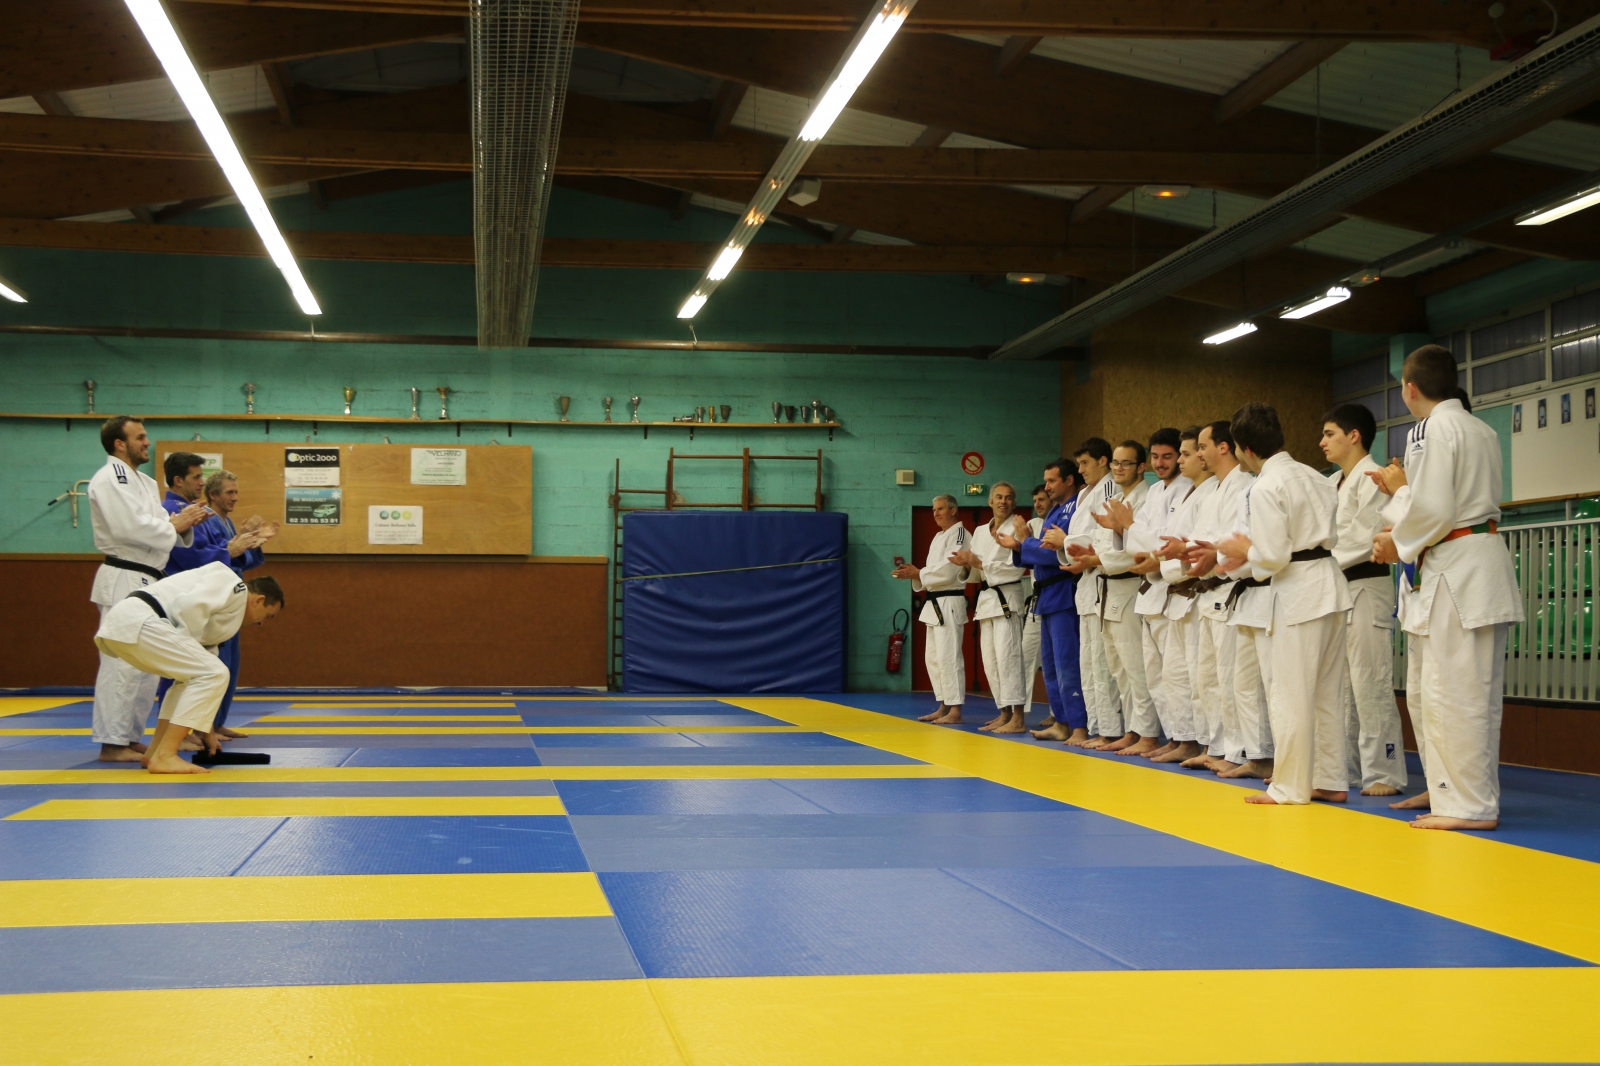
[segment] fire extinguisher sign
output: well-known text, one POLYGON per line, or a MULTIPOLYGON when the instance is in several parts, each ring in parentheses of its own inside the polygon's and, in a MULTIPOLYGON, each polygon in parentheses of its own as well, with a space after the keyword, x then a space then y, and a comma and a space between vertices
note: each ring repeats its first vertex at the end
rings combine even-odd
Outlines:
POLYGON ((982 472, 985 466, 984 456, 978 451, 970 451, 961 456, 961 468, 964 473, 970 476, 976 475, 982 472))

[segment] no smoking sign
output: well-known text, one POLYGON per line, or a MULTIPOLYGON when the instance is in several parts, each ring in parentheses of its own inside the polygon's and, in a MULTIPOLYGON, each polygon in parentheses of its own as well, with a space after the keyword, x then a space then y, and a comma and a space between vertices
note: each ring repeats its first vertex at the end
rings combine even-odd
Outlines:
POLYGON ((964 473, 970 476, 976 475, 982 472, 985 466, 985 460, 983 455, 976 451, 969 451, 961 457, 961 468, 964 473))

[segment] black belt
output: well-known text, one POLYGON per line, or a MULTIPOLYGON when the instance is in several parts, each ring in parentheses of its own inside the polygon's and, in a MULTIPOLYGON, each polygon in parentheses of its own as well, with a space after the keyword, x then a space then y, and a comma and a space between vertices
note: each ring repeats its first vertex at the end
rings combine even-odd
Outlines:
POLYGON ((169 618, 161 604, 153 595, 141 590, 135 590, 128 595, 132 598, 137 598, 148 604, 152 610, 160 617, 164 619, 169 618))
POLYGON ((1115 574, 1102 574, 1101 576, 1107 580, 1128 580, 1140 577, 1142 576, 1129 571, 1115 574))
POLYGON ((121 559, 107 554, 104 558, 104 564, 111 567, 140 573, 150 576, 158 580, 164 579, 167 575, 160 569, 150 566, 121 559))
MULTIPOLYGON (((979 583, 978 594, 981 598, 981 592, 988 589, 997 590, 1021 584, 1021 579, 1011 582, 994 585, 984 582, 979 583)), ((1006 595, 1002 592, 997 592, 1005 618, 1010 619, 1012 614, 1006 595)))
POLYGON ((1208 577, 1195 579, 1195 593, 1198 594, 1213 591, 1218 588, 1227 583, 1227 579, 1218 577, 1208 577))
POLYGON ((1331 551, 1326 546, 1291 552, 1290 562, 1299 562, 1332 557, 1331 551))
POLYGON ((1351 566, 1343 571, 1345 578, 1350 581, 1380 577, 1388 578, 1392 575, 1388 564, 1376 563, 1370 561, 1351 566))
POLYGON ((1037 599, 1037 593, 1045 588, 1063 581, 1072 580, 1076 575, 1064 569, 1054 574, 1035 579, 1035 595, 1037 599))
POLYGON ((1230 611, 1246 589, 1266 586, 1271 582, 1263 581, 1252 578, 1236 579, 1224 605, 1230 611))
POLYGON ((1169 593, 1191 600, 1201 592, 1199 579, 1190 578, 1180 582, 1169 584, 1168 589, 1169 593))
POLYGON ((965 588, 960 589, 924 592, 925 602, 932 605, 935 611, 939 625, 945 624, 945 618, 942 610, 937 601, 942 598, 957 597, 965 598, 965 588))

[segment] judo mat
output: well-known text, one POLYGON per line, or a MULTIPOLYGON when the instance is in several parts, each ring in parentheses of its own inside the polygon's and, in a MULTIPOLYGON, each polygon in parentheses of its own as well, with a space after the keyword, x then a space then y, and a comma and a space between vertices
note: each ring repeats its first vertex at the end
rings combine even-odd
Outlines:
POLYGON ((1249 787, 1129 759, 913 722, 926 696, 696 697, 244 693, 230 718, 273 763, 178 779, 92 761, 89 701, 71 697, 0 698, 0 1063, 333 1063, 906 1064, 1600 1062, 1600 1036, 1590 1020, 1600 983, 1600 778, 1505 767, 1505 828, 1477 835, 1414 832, 1377 801, 1292 808, 1244 805, 1249 787))
POLYGON ((649 511, 626 514, 623 539, 623 689, 631 693, 740 692, 836 692, 844 689, 846 662, 846 594, 847 514, 822 512, 763 512, 649 511))

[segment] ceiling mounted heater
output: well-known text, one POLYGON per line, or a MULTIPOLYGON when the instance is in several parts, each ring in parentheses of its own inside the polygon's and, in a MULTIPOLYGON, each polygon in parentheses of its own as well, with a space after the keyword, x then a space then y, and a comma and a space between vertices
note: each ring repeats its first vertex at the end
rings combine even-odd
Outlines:
POLYGON ((469 25, 471 46, 475 256, 479 348, 525 348, 530 335, 537 288, 540 253, 551 191, 579 9, 578 0, 469 0, 469 25))

